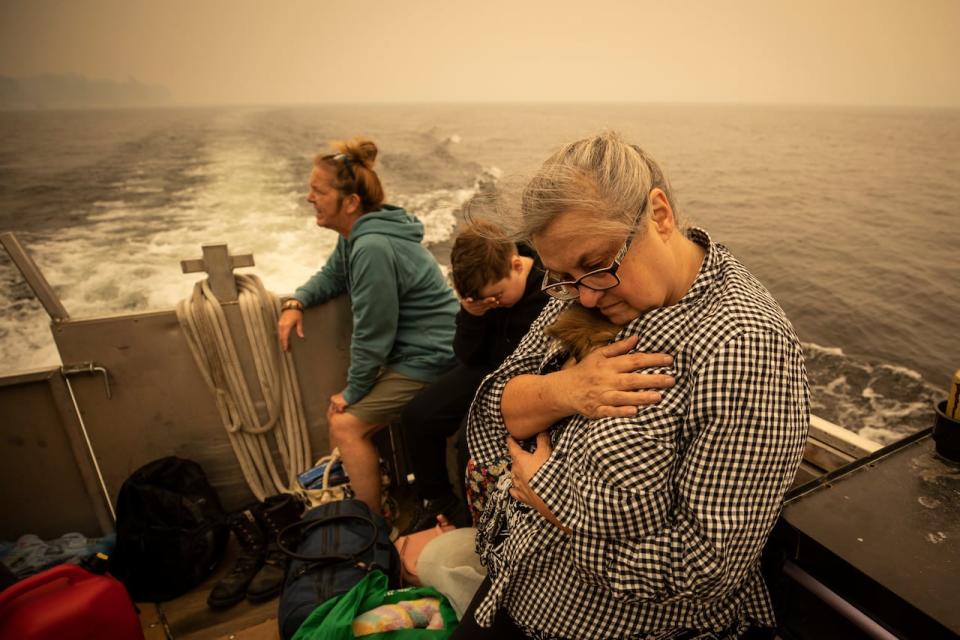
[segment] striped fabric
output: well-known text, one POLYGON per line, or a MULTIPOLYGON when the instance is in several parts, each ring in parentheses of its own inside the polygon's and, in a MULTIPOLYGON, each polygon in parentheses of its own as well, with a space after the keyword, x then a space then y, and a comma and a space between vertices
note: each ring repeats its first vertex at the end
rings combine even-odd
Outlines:
MULTIPOLYGON (((723 638, 749 626, 774 626, 771 603, 759 571, 760 554, 800 462, 809 422, 809 395, 802 350, 792 327, 766 289, 721 245, 713 244, 704 230, 692 229, 688 235, 707 250, 695 284, 677 304, 648 312, 625 326, 617 339, 639 335, 637 351, 672 353, 673 365, 648 371, 673 375, 677 381, 657 405, 642 407, 636 417, 589 419, 575 415, 550 427, 553 452, 529 484, 572 534, 566 535, 533 509, 509 497, 510 473, 504 473, 489 497, 479 525, 478 550, 493 579, 491 589, 476 613, 478 623, 488 626, 500 607, 533 638, 723 638)), ((506 431, 499 408, 504 385, 515 375, 555 371, 566 357, 543 331, 568 303, 551 301, 516 351, 480 387, 469 418, 468 439, 472 457, 481 465, 492 466, 506 455, 506 431)))

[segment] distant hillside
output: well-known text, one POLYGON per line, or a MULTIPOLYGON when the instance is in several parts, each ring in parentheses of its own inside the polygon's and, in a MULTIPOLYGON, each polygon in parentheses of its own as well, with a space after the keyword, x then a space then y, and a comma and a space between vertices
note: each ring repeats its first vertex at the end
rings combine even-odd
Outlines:
POLYGON ((78 74, 46 74, 22 78, 0 76, 0 109, 113 107, 156 106, 168 104, 172 97, 168 88, 158 85, 146 85, 131 77, 123 82, 90 79, 78 74))

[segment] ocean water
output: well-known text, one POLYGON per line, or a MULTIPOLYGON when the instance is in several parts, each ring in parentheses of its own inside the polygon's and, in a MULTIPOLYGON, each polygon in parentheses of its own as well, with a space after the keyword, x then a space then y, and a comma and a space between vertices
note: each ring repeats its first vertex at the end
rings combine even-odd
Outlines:
MULTIPOLYGON (((932 402, 942 397, 950 374, 960 366, 960 110, 637 105, 340 105, 324 107, 280 107, 0 113, 0 231, 15 231, 75 318, 172 307, 189 293, 197 275, 180 273, 180 259, 199 257, 203 243, 226 242, 233 253, 254 253, 257 273, 274 292, 288 293, 315 271, 335 245, 335 233, 317 228, 304 198, 311 157, 331 140, 361 133, 373 137, 381 148, 379 167, 390 201, 415 211, 427 225, 427 242, 441 263, 447 263, 451 236, 463 206, 484 184, 518 184, 559 144, 600 130, 614 129, 648 149, 670 175, 685 222, 705 226, 715 240, 724 243, 764 282, 785 309, 806 346, 815 413, 883 443, 930 424, 932 402)), ((59 364, 46 314, 5 256, 0 254, 0 375, 59 364)))

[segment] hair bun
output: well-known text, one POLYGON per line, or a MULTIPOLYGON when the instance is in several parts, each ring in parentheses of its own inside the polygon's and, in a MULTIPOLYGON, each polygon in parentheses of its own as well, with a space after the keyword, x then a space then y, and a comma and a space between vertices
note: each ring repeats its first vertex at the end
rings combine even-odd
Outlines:
POLYGON ((347 155, 351 163, 358 165, 362 165, 368 169, 372 169, 378 154, 378 149, 375 143, 371 139, 364 137, 356 137, 348 141, 340 141, 334 142, 332 146, 340 152, 347 155))

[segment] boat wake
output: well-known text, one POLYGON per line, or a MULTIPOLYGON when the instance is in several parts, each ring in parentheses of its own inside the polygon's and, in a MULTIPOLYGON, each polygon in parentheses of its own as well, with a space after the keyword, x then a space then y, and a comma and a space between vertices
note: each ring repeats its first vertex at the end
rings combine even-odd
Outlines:
MULTIPOLYGON (((316 228, 313 216, 301 202, 300 185, 285 185, 286 173, 279 169, 273 177, 256 154, 245 155, 238 150, 221 149, 219 153, 230 161, 210 163, 203 174, 205 185, 181 192, 185 197, 173 207, 154 208, 130 207, 122 200, 97 201, 84 226, 73 227, 68 234, 32 233, 23 243, 59 296, 73 319, 173 308, 179 300, 189 295, 197 275, 184 276, 179 267, 180 260, 199 257, 202 244, 226 242, 232 253, 253 253, 257 265, 253 268, 270 290, 288 294, 312 275, 336 246, 336 233, 316 228)), ((0 375, 61 365, 51 337, 47 315, 14 267, 0 265, 0 375)), ((473 185, 394 195, 393 202, 415 213, 425 226, 424 244, 431 247, 451 239, 463 205, 499 174, 497 168, 487 168, 474 178, 473 185)), ((437 256, 441 262, 448 262, 447 256, 437 256)))
POLYGON ((806 363, 811 390, 811 409, 813 413, 881 444, 888 444, 908 434, 932 425, 934 404, 941 399, 944 391, 926 380, 917 372, 907 368, 890 364, 875 364, 846 355, 841 349, 825 347, 812 343, 804 343, 806 363))

